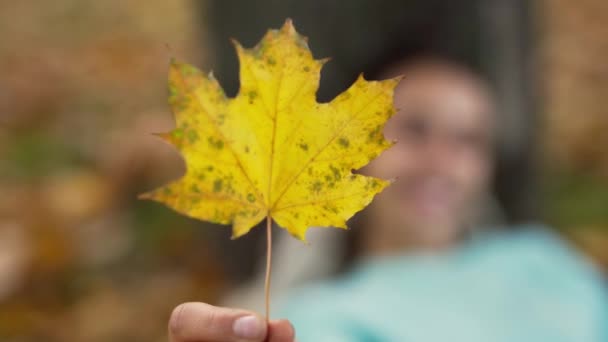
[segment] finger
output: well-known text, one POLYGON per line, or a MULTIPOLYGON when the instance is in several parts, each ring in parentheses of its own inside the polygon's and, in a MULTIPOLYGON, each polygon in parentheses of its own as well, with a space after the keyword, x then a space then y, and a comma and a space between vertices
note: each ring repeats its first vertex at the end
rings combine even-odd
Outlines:
POLYGON ((169 329, 170 341, 175 342, 216 341, 220 342, 261 341, 265 339, 267 331, 265 320, 253 313, 245 310, 225 308, 212 306, 204 303, 196 303, 195 302, 182 304, 175 308, 171 316, 169 323, 169 329))
POLYGON ((293 342, 295 338, 295 331, 291 323, 287 320, 276 320, 270 322, 268 334, 268 342, 293 342))

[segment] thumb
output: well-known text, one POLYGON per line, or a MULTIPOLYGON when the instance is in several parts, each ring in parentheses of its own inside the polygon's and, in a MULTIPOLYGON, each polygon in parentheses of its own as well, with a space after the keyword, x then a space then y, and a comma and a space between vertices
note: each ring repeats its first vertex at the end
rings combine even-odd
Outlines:
POLYGON ((211 341, 225 342, 250 341, 262 341, 266 338, 267 330, 267 326, 265 320, 259 316, 251 312, 243 310, 219 307, 212 306, 204 303, 196 303, 195 302, 182 304, 175 308, 171 316, 169 323, 170 342, 211 341))

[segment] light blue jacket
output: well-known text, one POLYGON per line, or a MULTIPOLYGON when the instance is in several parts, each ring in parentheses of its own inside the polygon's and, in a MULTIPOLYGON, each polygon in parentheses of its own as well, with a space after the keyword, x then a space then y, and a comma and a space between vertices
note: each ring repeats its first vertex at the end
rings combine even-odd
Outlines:
POLYGON ((297 291, 284 304, 281 316, 289 318, 294 324, 299 342, 446 342, 608 342, 608 297, 603 279, 589 262, 549 231, 537 228, 525 228, 519 232, 507 232, 476 239, 455 252, 440 256, 404 256, 367 260, 357 265, 355 269, 342 278, 297 291))

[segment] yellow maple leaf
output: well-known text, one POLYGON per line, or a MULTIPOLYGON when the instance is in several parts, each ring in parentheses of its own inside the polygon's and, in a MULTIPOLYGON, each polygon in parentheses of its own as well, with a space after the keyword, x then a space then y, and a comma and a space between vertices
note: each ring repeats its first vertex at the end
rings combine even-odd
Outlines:
POLYGON ((307 46, 307 39, 296 32, 289 19, 280 30, 270 30, 253 49, 246 49, 234 41, 240 63, 240 89, 236 98, 228 98, 211 73, 207 76, 191 65, 172 61, 169 73, 170 102, 176 119, 176 129, 160 136, 180 150, 188 168, 183 178, 141 196, 161 202, 181 213, 195 218, 222 224, 233 224, 233 238, 242 236, 267 216, 296 237, 304 241, 306 229, 312 226, 326 226, 346 228, 346 220, 370 203, 374 196, 388 185, 389 181, 352 173, 391 145, 383 136, 383 125, 393 113, 392 96, 398 80, 367 81, 361 75, 350 88, 328 103, 317 103, 315 97, 324 60, 315 60, 307 46))

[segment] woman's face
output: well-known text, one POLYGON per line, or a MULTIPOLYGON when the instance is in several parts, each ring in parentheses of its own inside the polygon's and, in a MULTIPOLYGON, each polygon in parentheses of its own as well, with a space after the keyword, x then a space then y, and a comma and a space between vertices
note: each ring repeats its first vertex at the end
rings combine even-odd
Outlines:
POLYGON ((478 207, 480 198, 485 191, 492 165, 491 150, 493 109, 489 97, 480 82, 467 73, 449 66, 429 64, 395 71, 405 76, 396 90, 394 100, 398 112, 387 122, 384 133, 388 140, 397 140, 396 144, 363 169, 362 173, 396 181, 375 199, 369 210, 370 219, 381 222, 385 228, 373 227, 376 234, 388 234, 387 238, 406 240, 410 243, 430 246, 443 244, 456 238, 478 207))

